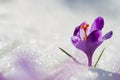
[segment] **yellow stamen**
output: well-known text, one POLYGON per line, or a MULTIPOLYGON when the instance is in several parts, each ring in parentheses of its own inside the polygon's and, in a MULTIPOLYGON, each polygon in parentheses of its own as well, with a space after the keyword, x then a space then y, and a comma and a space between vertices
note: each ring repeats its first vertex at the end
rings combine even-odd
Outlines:
POLYGON ((84 30, 85 37, 84 35, 84 39, 83 37, 84 41, 86 41, 88 36, 87 37, 87 32, 86 31, 89 26, 89 24, 84 24, 80 27, 84 30))

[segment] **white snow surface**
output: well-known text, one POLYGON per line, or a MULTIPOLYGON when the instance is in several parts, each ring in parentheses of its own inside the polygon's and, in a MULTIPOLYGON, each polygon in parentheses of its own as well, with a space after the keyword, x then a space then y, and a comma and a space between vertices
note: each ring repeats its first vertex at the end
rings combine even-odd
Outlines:
POLYGON ((120 18, 119 13, 120 15, 120 1, 118 0, 102 0, 98 1, 94 0, 0 0, 0 71, 5 72, 9 69, 12 69, 11 65, 9 62, 9 57, 14 54, 11 53, 15 50, 19 50, 19 49, 24 51, 28 50, 29 52, 34 53, 37 57, 36 61, 41 65, 40 67, 45 71, 49 72, 57 68, 62 64, 70 59, 69 57, 59 50, 59 47, 61 47, 70 53, 74 56, 79 55, 79 57, 75 57, 84 64, 87 64, 87 59, 85 55, 82 51, 77 50, 72 44, 71 41, 71 37, 73 33, 74 28, 81 23, 81 22, 86 21, 91 24, 93 24, 92 23, 96 17, 100 16, 104 17, 105 23, 103 31, 103 35, 112 29, 113 33, 113 37, 109 40, 105 41, 95 52, 93 58, 93 64, 94 64, 103 48, 105 47, 106 49, 101 59, 98 64, 96 69, 91 68, 85 71, 81 77, 78 73, 78 76, 77 74, 70 79, 71 80, 112 80, 114 79, 109 79, 111 75, 108 74, 119 73, 120 73, 120 54, 119 50, 120 42, 120 36, 119 38, 120 33, 120 29, 119 24, 120 18), (100 74, 102 73, 109 76, 102 77, 103 79, 100 78, 100 76, 105 76, 100 74), (88 77, 86 77, 86 73, 88 73, 88 77), (90 76, 89 73, 93 73, 90 76))

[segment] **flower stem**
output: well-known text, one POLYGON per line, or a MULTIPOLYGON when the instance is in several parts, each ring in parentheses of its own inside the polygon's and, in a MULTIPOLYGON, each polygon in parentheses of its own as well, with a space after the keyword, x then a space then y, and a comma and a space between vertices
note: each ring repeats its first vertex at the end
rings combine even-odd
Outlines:
POLYGON ((94 66, 94 69, 96 67, 101 57, 102 56, 105 49, 106 48, 104 48, 98 58, 94 66))
POLYGON ((88 57, 88 66, 91 67, 92 65, 92 57, 88 57))
POLYGON ((75 59, 77 58, 75 58, 66 51, 60 47, 58 48, 68 56, 74 60, 75 62, 80 63, 75 59))

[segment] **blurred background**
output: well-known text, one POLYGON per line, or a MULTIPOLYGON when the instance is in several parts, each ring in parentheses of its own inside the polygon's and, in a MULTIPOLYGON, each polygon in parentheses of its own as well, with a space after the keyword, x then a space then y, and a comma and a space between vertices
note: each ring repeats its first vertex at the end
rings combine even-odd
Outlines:
MULTIPOLYGON (((96 17, 101 16, 104 18, 105 22, 103 33, 104 34, 111 30, 112 30, 114 34, 112 38, 109 40, 103 43, 102 46, 97 49, 94 55, 94 59, 93 62, 94 64, 99 54, 105 46, 106 49, 103 56, 100 61, 98 65, 98 67, 106 70, 114 72, 119 70, 120 66, 120 61, 119 63, 120 57, 119 47, 120 45, 120 28, 119 24, 120 18, 120 1, 118 0, 0 0, 0 57, 2 62, 5 63, 2 60, 6 55, 7 57, 9 53, 16 48, 20 47, 23 48, 29 47, 33 50, 37 51, 37 53, 41 55, 43 59, 43 63, 48 65, 51 66, 50 60, 53 64, 57 64, 67 58, 68 58, 65 54, 60 51, 59 51, 58 47, 62 47, 63 48, 69 52, 74 55, 75 54, 73 53, 78 54, 83 52, 77 50, 71 43, 71 37, 73 33, 75 27, 81 23, 81 22, 86 21, 90 24, 92 24, 92 23, 96 17), (46 58, 47 55, 47 60, 46 58)), ((86 55, 81 55, 84 56, 86 55)))

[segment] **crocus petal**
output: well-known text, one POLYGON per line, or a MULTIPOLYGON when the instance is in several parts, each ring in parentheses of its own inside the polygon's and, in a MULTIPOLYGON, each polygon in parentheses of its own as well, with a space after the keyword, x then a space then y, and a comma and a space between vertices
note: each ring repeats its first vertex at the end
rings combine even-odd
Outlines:
POLYGON ((90 33, 91 32, 95 30, 102 30, 102 29, 104 25, 104 19, 101 17, 97 17, 93 23, 91 27, 90 33))
POLYGON ((85 34, 83 29, 80 29, 80 36, 81 40, 85 40, 84 39, 85 34))
POLYGON ((81 25, 87 24, 85 23, 87 22, 83 22, 83 23, 76 27, 74 31, 73 36, 78 36, 76 37, 82 38, 80 37, 80 33, 81 25))
POLYGON ((103 37, 102 39, 104 40, 108 39, 112 37, 113 33, 111 30, 110 32, 106 33, 103 37))
POLYGON ((74 46, 77 46, 80 40, 81 39, 76 36, 72 36, 71 39, 72 42, 74 46))
POLYGON ((89 51, 84 41, 82 41, 82 40, 75 36, 74 35, 71 39, 74 46, 79 49, 86 53, 89 52, 89 51))
POLYGON ((80 28, 81 27, 77 26, 74 31, 73 36, 78 36, 79 38, 79 34, 80 28))
POLYGON ((96 30, 91 33, 90 34, 88 37, 88 38, 86 42, 87 47, 89 48, 90 54, 88 55, 92 55, 97 47, 102 43, 102 39, 101 38, 102 34, 100 30, 96 30))

